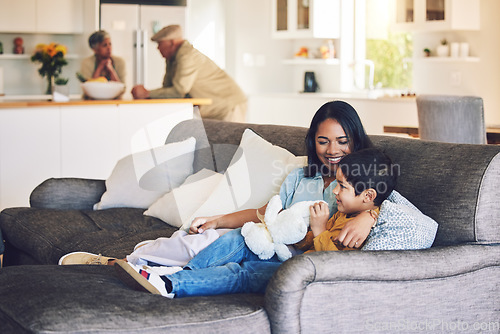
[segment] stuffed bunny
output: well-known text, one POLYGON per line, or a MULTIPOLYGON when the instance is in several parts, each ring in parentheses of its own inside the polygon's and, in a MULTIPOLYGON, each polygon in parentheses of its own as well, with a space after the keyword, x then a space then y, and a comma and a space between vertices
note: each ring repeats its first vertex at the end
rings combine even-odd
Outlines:
POLYGON ((261 259, 264 260, 270 259, 276 253, 278 257, 281 261, 285 261, 292 255, 287 246, 301 241, 305 236, 309 226, 310 206, 320 201, 305 201, 296 203, 289 208, 282 211, 282 203, 279 195, 274 195, 268 203, 263 219, 259 217, 263 223, 246 222, 242 228, 241 232, 249 249, 261 259))

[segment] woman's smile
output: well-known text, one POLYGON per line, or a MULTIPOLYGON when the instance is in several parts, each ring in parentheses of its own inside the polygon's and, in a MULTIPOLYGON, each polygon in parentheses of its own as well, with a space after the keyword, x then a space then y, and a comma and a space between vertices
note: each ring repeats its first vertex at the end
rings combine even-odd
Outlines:
POLYGON ((316 134, 316 152, 319 159, 328 169, 330 173, 335 171, 333 170, 343 157, 352 152, 351 151, 349 143, 349 139, 344 130, 337 120, 333 119, 327 119, 318 126, 316 134))
POLYGON ((332 164, 338 164, 340 161, 345 155, 346 154, 336 157, 326 157, 327 160, 332 164))

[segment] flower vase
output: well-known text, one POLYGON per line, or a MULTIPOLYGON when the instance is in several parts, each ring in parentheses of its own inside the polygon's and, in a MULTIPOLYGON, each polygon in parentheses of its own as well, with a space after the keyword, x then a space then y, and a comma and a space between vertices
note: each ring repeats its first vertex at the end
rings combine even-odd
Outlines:
POLYGON ((55 102, 66 102, 70 100, 70 98, 69 85, 65 84, 66 85, 61 85, 55 84, 53 89, 52 96, 52 100, 55 102))
POLYGON ((47 88, 45 94, 50 95, 52 95, 53 88, 53 76, 49 75, 47 75, 47 88))

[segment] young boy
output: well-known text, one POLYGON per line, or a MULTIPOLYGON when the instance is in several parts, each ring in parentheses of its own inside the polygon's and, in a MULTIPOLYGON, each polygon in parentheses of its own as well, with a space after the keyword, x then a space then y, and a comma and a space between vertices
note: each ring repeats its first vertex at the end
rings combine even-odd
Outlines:
POLYGON ((337 241, 340 232, 344 227, 346 223, 360 213, 366 211, 370 213, 374 219, 374 228, 380 209, 381 203, 387 198, 394 188, 397 178, 392 169, 392 162, 388 156, 376 149, 370 148, 350 154, 341 161, 336 176, 337 185, 333 191, 337 200, 338 210, 327 222, 324 217, 328 217, 328 209, 324 203, 317 203, 311 207, 310 230, 302 241, 296 244, 297 248, 306 252, 340 250, 353 250, 358 249, 363 245, 356 244, 356 248, 345 247, 337 241))
MULTIPOLYGON (((123 261, 117 261, 115 266, 119 276, 126 284, 135 289, 163 295, 171 298, 176 297, 238 293, 263 293, 269 280, 281 263, 277 260, 276 256, 269 260, 261 260, 246 247, 228 245, 224 245, 223 249, 219 249, 216 256, 210 254, 204 259, 198 259, 201 253, 193 258, 185 268, 163 267, 159 268, 133 265, 123 261)), ((346 222, 362 212, 369 211, 374 219, 375 224, 380 205, 389 195, 395 187, 397 176, 393 171, 392 163, 389 157, 377 149, 371 148, 351 153, 342 159, 336 172, 337 184, 333 191, 335 195, 339 211, 329 220, 328 206, 320 203, 310 207, 310 229, 303 241, 298 244, 298 248, 306 252, 319 251, 359 249, 359 248, 344 248, 337 240, 338 235, 346 222)))

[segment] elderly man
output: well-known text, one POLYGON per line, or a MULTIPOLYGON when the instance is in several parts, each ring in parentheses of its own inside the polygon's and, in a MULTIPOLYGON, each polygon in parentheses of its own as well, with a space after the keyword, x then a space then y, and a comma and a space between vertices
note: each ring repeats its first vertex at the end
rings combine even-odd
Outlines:
POLYGON ((212 105, 200 106, 201 117, 240 122, 245 122, 247 97, 231 77, 220 68, 210 59, 196 49, 187 41, 183 39, 181 27, 177 25, 171 25, 164 28, 152 36, 151 40, 158 43, 158 49, 166 60, 167 68, 162 88, 147 90, 141 85, 134 86, 131 93, 135 99, 156 98, 182 98, 186 97, 199 98, 212 98, 212 105))

